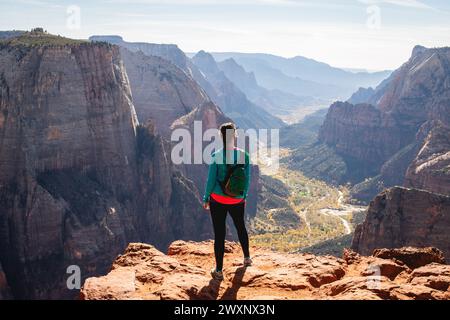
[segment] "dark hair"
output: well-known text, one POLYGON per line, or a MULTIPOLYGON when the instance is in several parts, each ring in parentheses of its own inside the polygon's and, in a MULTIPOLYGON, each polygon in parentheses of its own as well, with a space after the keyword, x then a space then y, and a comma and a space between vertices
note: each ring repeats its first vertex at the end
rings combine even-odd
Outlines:
POLYGON ((231 130, 235 131, 236 130, 236 126, 234 123, 230 122, 226 123, 225 123, 220 126, 220 130, 222 137, 223 145, 224 149, 226 148, 227 136, 227 130, 231 130))

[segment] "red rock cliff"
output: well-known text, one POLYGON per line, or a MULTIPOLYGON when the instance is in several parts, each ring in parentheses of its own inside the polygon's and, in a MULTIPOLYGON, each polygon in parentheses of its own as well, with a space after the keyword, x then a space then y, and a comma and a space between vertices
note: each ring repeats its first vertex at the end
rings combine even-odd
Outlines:
POLYGON ((365 222, 356 228, 351 249, 368 256, 375 248, 395 248, 405 246, 414 246, 418 247, 431 246, 436 247, 443 251, 448 260, 450 256, 450 207, 450 197, 414 189, 406 189, 397 187, 384 191, 373 200, 369 206, 365 222))
POLYGON ((105 43, 86 43, 49 35, 28 33, 23 36, 0 44, 0 263, 14 298, 72 298, 77 292, 68 290, 65 282, 68 275, 65 271, 69 265, 80 265, 83 278, 105 272, 113 259, 131 241, 147 241, 162 248, 175 239, 203 239, 209 236, 210 223, 191 182, 173 168, 169 157, 171 147, 148 126, 138 126, 127 76, 120 55, 119 48, 105 43))

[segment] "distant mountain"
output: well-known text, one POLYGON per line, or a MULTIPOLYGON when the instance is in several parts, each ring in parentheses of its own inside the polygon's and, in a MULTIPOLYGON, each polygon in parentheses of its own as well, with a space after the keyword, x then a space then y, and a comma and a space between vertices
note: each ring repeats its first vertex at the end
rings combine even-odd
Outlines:
POLYGON ((312 105, 316 105, 320 103, 327 104, 323 101, 309 96, 300 96, 279 90, 269 90, 259 85, 253 72, 248 72, 232 58, 230 58, 218 63, 219 68, 224 72, 225 76, 235 84, 239 89, 245 93, 249 100, 264 108, 269 112, 275 115, 285 115, 297 109, 301 106, 312 105))
POLYGON ((284 126, 284 122, 269 113, 249 100, 245 94, 231 81, 227 78, 225 74, 219 67, 211 54, 201 51, 192 58, 193 63, 200 69, 205 78, 214 88, 214 92, 211 98, 219 105, 226 115, 235 120, 238 125, 243 128, 279 128, 284 126))
POLYGON ((263 62, 268 66, 278 70, 290 77, 296 78, 321 84, 337 86, 338 88, 355 90, 359 87, 373 87, 378 85, 379 83, 390 75, 391 71, 383 71, 371 73, 367 72, 352 72, 333 67, 325 63, 319 62, 315 60, 299 56, 291 58, 286 58, 274 55, 257 53, 253 54, 241 53, 213 53, 214 57, 219 61, 230 58, 234 58, 237 62, 241 64, 249 71, 254 71, 258 79, 258 70, 254 70, 257 65, 255 61, 263 62))
POLYGON ((348 97, 354 90, 354 88, 346 88, 341 86, 319 83, 314 81, 306 80, 296 76, 292 76, 288 75, 276 67, 262 59, 243 56, 231 57, 248 72, 253 72, 259 85, 270 90, 278 90, 290 93, 294 95, 312 97, 323 99, 330 101, 334 99, 348 97))

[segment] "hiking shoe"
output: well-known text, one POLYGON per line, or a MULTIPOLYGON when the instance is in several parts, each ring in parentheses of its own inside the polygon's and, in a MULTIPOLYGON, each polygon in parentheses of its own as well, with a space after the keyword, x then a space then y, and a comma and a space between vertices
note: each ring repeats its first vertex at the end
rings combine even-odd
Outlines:
POLYGON ((244 266, 248 267, 246 266, 251 266, 252 264, 252 259, 249 257, 245 257, 244 260, 244 264, 243 262, 244 266))
POLYGON ((216 280, 221 280, 225 279, 223 277, 223 272, 221 271, 217 271, 216 268, 213 268, 210 273, 211 273, 212 278, 216 280))

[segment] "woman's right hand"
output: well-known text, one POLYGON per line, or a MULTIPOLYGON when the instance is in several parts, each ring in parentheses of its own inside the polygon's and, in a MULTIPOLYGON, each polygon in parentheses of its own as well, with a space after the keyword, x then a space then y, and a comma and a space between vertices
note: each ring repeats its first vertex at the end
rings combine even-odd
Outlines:
POLYGON ((209 210, 210 208, 210 203, 209 202, 205 202, 204 204, 203 202, 203 207, 205 210, 209 210))

